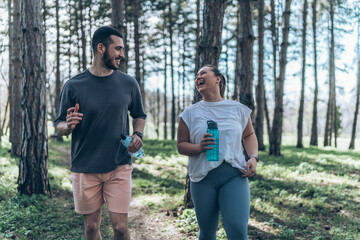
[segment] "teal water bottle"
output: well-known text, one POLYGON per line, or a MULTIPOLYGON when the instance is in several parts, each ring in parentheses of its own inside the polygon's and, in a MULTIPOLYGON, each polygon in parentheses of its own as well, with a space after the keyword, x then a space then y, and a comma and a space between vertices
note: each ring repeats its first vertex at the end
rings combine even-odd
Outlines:
MULTIPOLYGON (((129 145, 130 145, 133 140, 131 136, 126 136, 122 134, 121 133, 122 145, 127 149, 129 145)), ((128 153, 138 159, 142 157, 143 157, 144 153, 144 151, 141 147, 137 152, 133 153, 130 152, 128 153)))
POLYGON ((211 134, 212 135, 211 138, 215 138, 216 145, 208 145, 209 147, 213 147, 213 149, 207 150, 206 151, 207 155, 206 156, 207 161, 219 161, 219 132, 217 123, 211 120, 208 120, 207 123, 208 127, 207 128, 207 133, 211 134))

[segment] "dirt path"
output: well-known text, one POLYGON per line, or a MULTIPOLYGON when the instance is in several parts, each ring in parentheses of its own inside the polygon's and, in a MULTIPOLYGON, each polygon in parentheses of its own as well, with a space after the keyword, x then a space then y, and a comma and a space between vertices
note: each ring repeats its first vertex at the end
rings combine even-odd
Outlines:
MULTIPOLYGON (((196 238, 188 236, 185 234, 180 232, 180 229, 176 225, 175 221, 172 217, 168 216, 163 212, 150 213, 151 209, 147 206, 141 203, 141 201, 137 198, 133 198, 130 205, 129 220, 129 227, 131 238, 133 240, 191 240, 196 238)), ((64 163, 68 163, 70 158, 69 150, 59 146, 55 147, 54 146, 50 146, 51 149, 58 152, 60 155, 61 159, 64 163)))
POLYGON ((170 217, 166 216, 165 213, 154 213, 150 214, 150 209, 141 204, 140 199, 134 198, 131 203, 130 207, 129 218, 129 226, 131 237, 131 239, 136 240, 187 240, 194 239, 180 232, 178 228, 170 217))

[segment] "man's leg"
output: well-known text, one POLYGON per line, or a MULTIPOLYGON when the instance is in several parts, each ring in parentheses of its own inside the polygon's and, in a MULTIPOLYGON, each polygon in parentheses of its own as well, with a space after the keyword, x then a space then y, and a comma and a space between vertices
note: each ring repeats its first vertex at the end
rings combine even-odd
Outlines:
POLYGON ((93 213, 84 215, 84 222, 85 232, 84 230, 85 236, 85 240, 100 240, 102 239, 100 231, 101 220, 101 216, 102 212, 100 207, 98 210, 93 213))
POLYGON ((114 240, 130 240, 130 235, 128 229, 128 214, 126 213, 119 213, 109 212, 110 219, 114 233, 114 240))

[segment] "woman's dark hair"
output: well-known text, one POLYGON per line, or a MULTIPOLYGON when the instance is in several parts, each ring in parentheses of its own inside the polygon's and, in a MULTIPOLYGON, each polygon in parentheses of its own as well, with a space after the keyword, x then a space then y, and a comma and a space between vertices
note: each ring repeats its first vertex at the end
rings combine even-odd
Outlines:
POLYGON ((210 65, 207 65, 203 67, 208 67, 213 71, 215 76, 220 77, 220 85, 219 83, 220 90, 220 94, 223 99, 224 97, 224 95, 226 87, 226 80, 223 74, 214 66, 210 65))
POLYGON ((113 42, 110 36, 113 35, 117 36, 121 38, 123 38, 122 37, 121 33, 114 28, 109 26, 102 26, 95 31, 92 37, 92 45, 93 53, 96 54, 98 44, 101 43, 106 47, 113 42))

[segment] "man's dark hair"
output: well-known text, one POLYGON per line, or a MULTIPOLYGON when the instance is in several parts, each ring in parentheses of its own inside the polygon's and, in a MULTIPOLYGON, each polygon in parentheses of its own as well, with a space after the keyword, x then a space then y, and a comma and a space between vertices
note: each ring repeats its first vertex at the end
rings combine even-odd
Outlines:
POLYGON ((118 37, 122 38, 122 37, 121 33, 114 28, 109 26, 102 26, 95 31, 92 38, 92 48, 95 55, 97 51, 97 46, 100 42, 101 43, 106 47, 113 42, 111 38, 109 37, 112 35, 118 36, 118 37))

